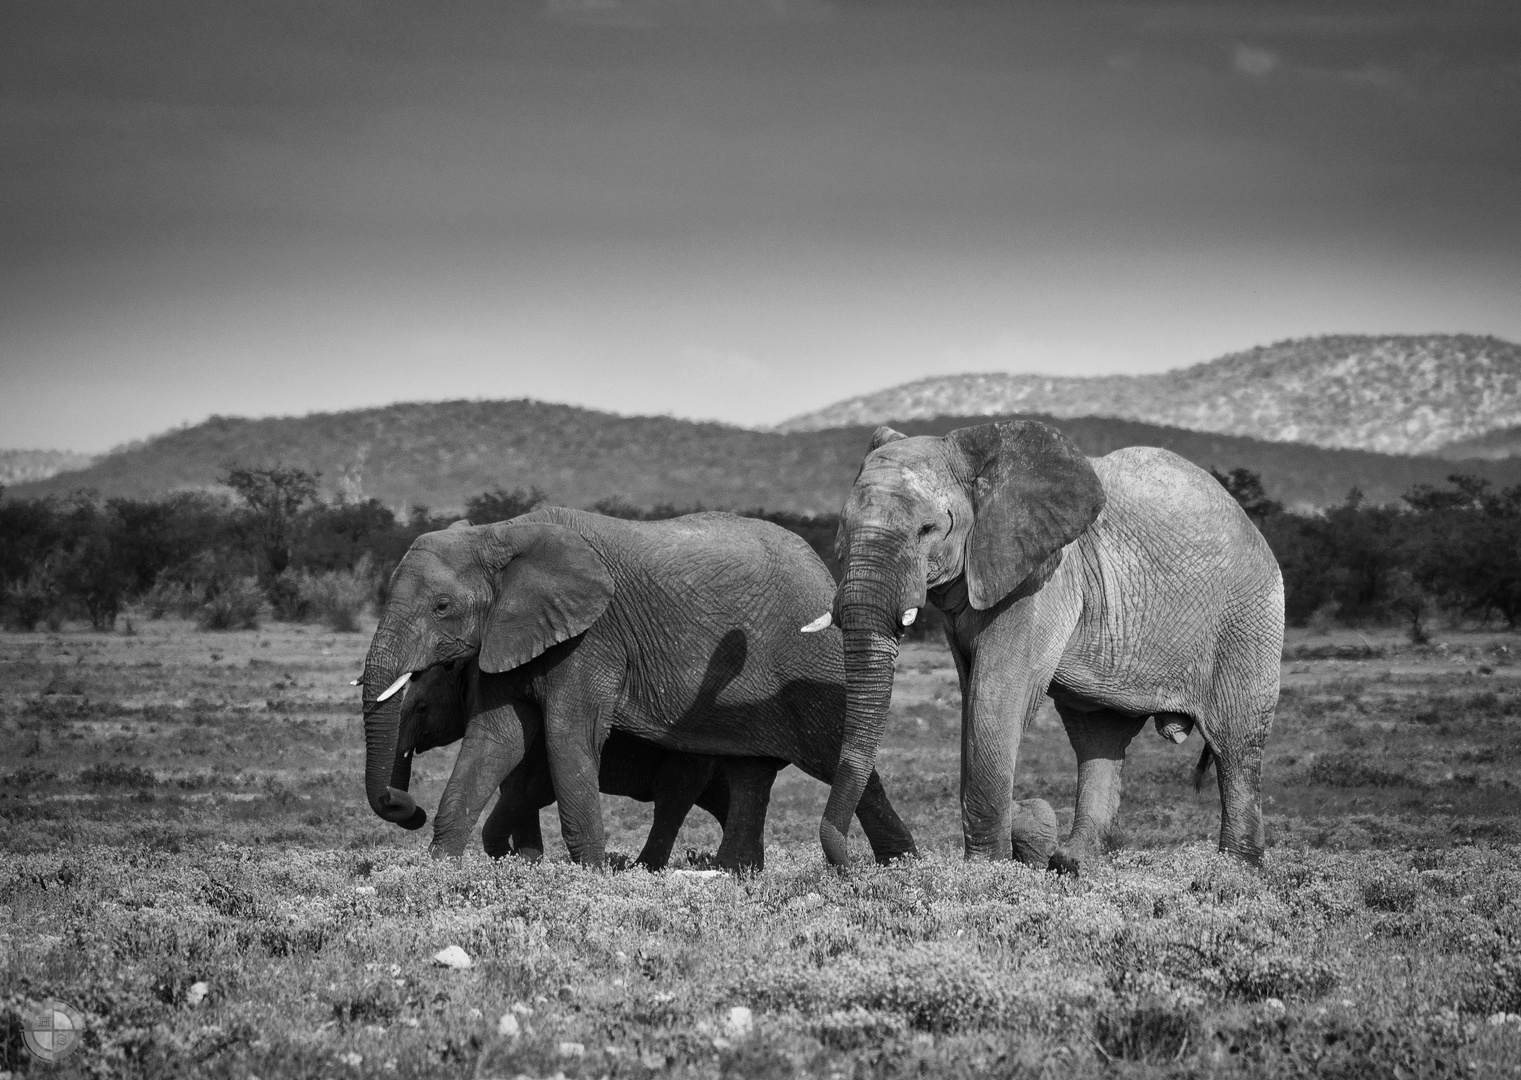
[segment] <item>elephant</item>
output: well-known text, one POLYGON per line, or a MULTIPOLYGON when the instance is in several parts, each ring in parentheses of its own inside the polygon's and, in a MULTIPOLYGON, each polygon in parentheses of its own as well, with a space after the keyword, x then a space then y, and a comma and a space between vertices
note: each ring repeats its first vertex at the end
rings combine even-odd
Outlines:
MULTIPOLYGON (((759 790, 768 795, 775 773, 787 763, 768 759, 727 759, 668 751, 614 729, 604 744, 599 773, 600 791, 654 803, 654 818, 647 841, 634 862, 654 872, 664 868, 683 822, 694 803, 709 812, 722 826, 726 826, 731 804, 728 767, 757 770, 753 784, 748 773, 739 785, 742 790, 759 790)), ((481 681, 487 681, 486 696, 494 696, 490 683, 512 678, 503 674, 482 674, 473 659, 460 659, 428 668, 409 683, 403 700, 397 754, 403 758, 461 740, 482 696, 481 681)), ((532 859, 542 856, 544 846, 537 811, 555 802, 543 736, 530 745, 523 760, 501 784, 499 798, 483 829, 484 850, 493 858, 514 854, 532 859)), ((760 869, 764 863, 760 834, 765 808, 762 802, 759 815, 740 815, 752 828, 725 829, 726 844, 717 855, 718 864, 737 869, 760 869)))
MULTIPOLYGON (((401 700, 395 696, 416 671, 473 656, 481 672, 509 677, 480 683, 481 694, 438 808, 431 850, 435 857, 459 857, 485 803, 542 732, 563 835, 573 860, 598 866, 606 861, 598 782, 603 745, 613 729, 683 753, 781 759, 828 784, 834 781, 846 715, 843 658, 839 641, 797 635, 797 620, 830 600, 835 582, 803 540, 777 525, 718 512, 659 521, 631 521, 551 506, 490 526, 455 525, 417 538, 394 571, 362 676, 367 798, 376 814, 411 829, 428 819, 409 794, 410 758, 398 753, 401 700)), ((893 808, 874 769, 868 767, 855 811, 879 862, 917 853, 912 837, 893 808)), ((766 793, 738 791, 730 771, 730 821, 741 807, 764 812, 766 793)))
POLYGON ((1269 546, 1235 501, 1208 473, 1164 449, 1132 447, 1090 461, 1059 431, 1037 421, 1013 420, 962 428, 941 436, 908 437, 888 427, 879 427, 844 504, 836 543, 844 571, 832 605, 803 630, 840 626, 845 650, 847 701, 844 746, 819 831, 826 858, 835 865, 846 861, 845 827, 870 769, 885 725, 899 640, 927 601, 942 613, 962 692, 961 805, 966 856, 1004 858, 1021 843, 1012 796, 1020 739, 1045 693, 1053 699, 1078 760, 1078 788, 1071 834, 1051 858, 1051 868, 1075 871, 1095 855, 1117 812, 1126 747, 1150 716, 1162 735, 1181 743, 1195 727, 1206 742, 1195 779, 1215 760, 1222 810, 1219 848, 1256 864, 1265 846, 1260 807, 1260 762, 1277 703, 1283 630, 1283 579, 1269 546))

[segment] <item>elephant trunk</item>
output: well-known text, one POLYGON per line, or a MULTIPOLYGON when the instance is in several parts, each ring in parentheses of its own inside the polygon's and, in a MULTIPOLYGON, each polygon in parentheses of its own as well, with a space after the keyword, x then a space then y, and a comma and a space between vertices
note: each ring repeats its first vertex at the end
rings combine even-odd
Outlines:
POLYGON ((401 662, 396 633, 383 625, 376 634, 366 659, 363 681, 363 711, 366 741, 366 792, 369 803, 378 816, 413 830, 422 828, 428 817, 406 790, 410 780, 410 755, 398 758, 397 751, 403 695, 394 694, 384 702, 377 700, 395 681, 398 676, 413 669, 401 662))
POLYGON ((836 605, 843 631, 846 711, 841 750, 820 829, 820 839, 829 863, 839 866, 847 861, 845 835, 875 763, 891 697, 903 610, 922 604, 922 581, 916 585, 910 567, 880 565, 870 552, 852 552, 836 605))

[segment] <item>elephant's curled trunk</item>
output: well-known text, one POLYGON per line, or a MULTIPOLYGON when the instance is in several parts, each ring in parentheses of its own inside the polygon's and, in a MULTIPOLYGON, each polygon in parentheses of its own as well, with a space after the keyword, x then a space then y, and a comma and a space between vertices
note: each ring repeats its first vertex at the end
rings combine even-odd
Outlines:
POLYGON ((399 757, 397 753, 403 695, 394 694, 384 702, 377 700, 402 672, 384 630, 378 632, 367 658, 363 680, 364 692, 363 710, 366 741, 366 792, 369 803, 378 816, 413 830, 420 828, 427 822, 427 816, 407 791, 410 780, 410 755, 399 757))

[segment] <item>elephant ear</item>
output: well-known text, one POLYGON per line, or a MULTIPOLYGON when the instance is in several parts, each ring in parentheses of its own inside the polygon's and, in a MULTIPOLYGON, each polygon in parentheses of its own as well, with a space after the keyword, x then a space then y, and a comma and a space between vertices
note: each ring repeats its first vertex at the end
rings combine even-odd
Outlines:
POLYGON ((906 435, 886 425, 882 425, 875 429, 868 452, 874 451, 884 445, 907 438, 906 435))
POLYGON ((571 528, 544 523, 504 524, 488 527, 486 559, 496 570, 496 595, 484 629, 478 662, 481 672, 504 672, 528 662, 552 646, 584 632, 603 614, 614 594, 614 583, 602 558, 585 538, 571 528))
POLYGON ((975 520, 967 543, 966 566, 969 602, 978 610, 987 610, 1015 590, 1028 576, 1093 523, 1105 505, 1105 494, 1094 469, 1078 448, 1056 429, 1036 421, 1008 421, 951 431, 946 438, 964 453, 974 478, 970 486, 975 520))

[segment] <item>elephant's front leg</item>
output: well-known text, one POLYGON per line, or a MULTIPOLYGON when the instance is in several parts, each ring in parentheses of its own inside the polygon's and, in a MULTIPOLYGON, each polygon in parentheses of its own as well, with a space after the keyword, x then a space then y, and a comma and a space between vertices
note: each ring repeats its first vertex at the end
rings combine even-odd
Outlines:
POLYGON ((511 854, 532 861, 542 858, 544 847, 538 812, 555 801, 543 737, 533 740, 523 760, 500 785, 498 799, 482 830, 483 846, 488 856, 498 858, 511 854))
POLYGON ((601 707, 587 704, 546 702, 544 731, 552 782, 557 801, 562 835, 573 861, 600 867, 606 862, 606 845, 600 793, 600 755, 608 726, 601 707))
POLYGON ((440 801, 431 851, 435 858, 462 856, 472 830, 486 802, 524 757, 525 750, 542 729, 542 714, 536 704, 522 700, 512 700, 471 717, 453 772, 440 801))
POLYGON ((1120 802, 1122 775, 1128 744, 1144 725, 1146 717, 1127 717, 1108 710, 1085 711, 1058 701, 1057 707, 1078 760, 1078 779, 1076 805, 1071 835, 1051 858, 1052 869, 1078 873, 1083 863, 1095 857, 1110 833, 1120 802))
POLYGON ((1021 664, 1003 664, 990 671, 973 671, 963 698, 961 800, 966 855, 970 858, 1010 859, 1014 854, 1015 810, 1012 790, 1018 762, 1019 744, 1030 717, 1034 715, 1050 675, 1021 664))
POLYGON ((728 787, 728 805, 721 844, 717 856, 719 866, 732 872, 759 871, 764 867, 764 831, 771 790, 777 773, 786 763, 775 759, 756 757, 723 758, 728 787))
POLYGON ((652 826, 644 846, 636 860, 638 864, 652 871, 663 869, 668 862, 672 848, 690 810, 721 768, 721 759, 666 751, 656 772, 651 792, 654 811, 652 826))

